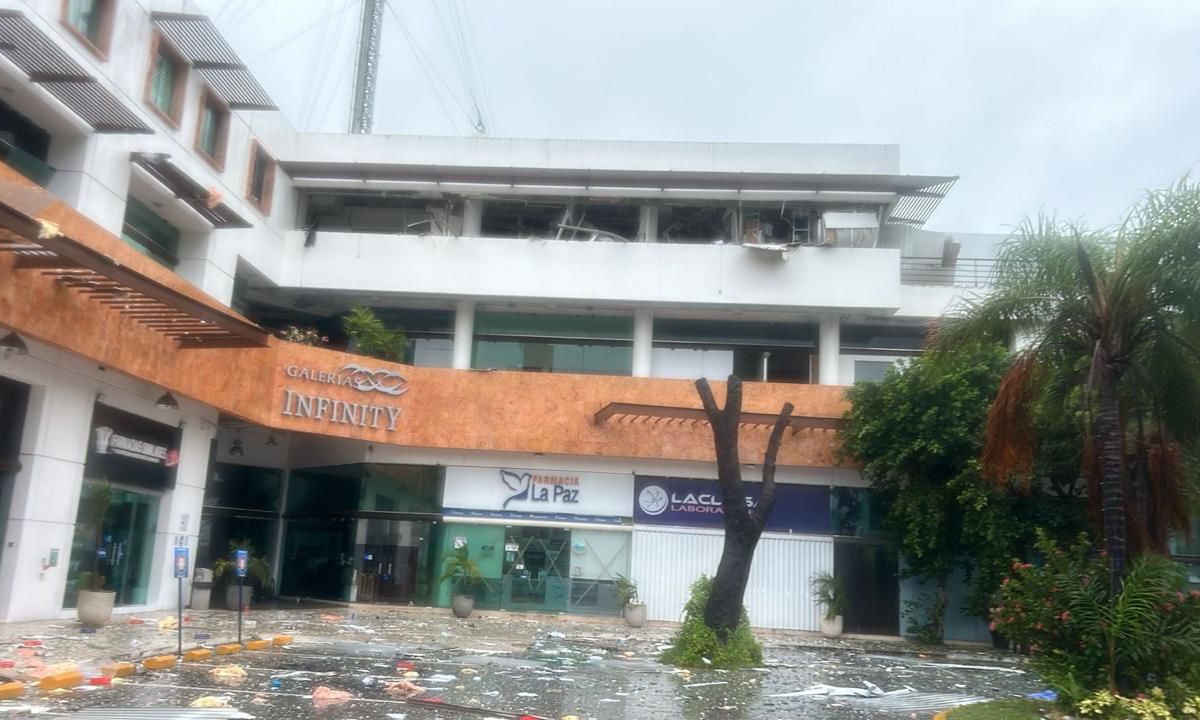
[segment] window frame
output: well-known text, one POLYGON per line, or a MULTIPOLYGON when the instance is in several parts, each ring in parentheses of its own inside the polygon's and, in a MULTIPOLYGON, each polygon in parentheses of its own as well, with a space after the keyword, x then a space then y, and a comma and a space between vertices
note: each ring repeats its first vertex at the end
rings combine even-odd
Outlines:
POLYGON ((110 48, 116 11, 117 0, 95 0, 101 12, 96 40, 94 41, 70 21, 70 8, 71 0, 62 0, 61 7, 61 22, 71 35, 92 53, 101 59, 107 61, 110 48))
POLYGON ((244 195, 247 201, 255 207, 264 215, 270 215, 274 190, 275 179, 277 172, 277 162, 265 149, 258 140, 252 141, 244 195), (264 172, 264 177, 261 197, 255 197, 254 192, 254 183, 255 169, 261 157, 267 168, 264 172))
POLYGON ((144 101, 151 111, 167 122, 174 128, 179 129, 185 103, 188 79, 188 64, 184 57, 169 43, 161 33, 155 31, 150 47, 149 60, 143 96, 144 101), (170 111, 166 112, 155 103, 152 94, 156 62, 160 52, 174 63, 178 72, 172 94, 170 111))
POLYGON ((203 89, 197 111, 196 127, 194 141, 194 150, 219 172, 223 172, 225 168, 231 112, 226 104, 206 85, 203 89), (208 151, 203 147, 203 131, 205 111, 211 107, 215 110, 218 120, 215 153, 210 155, 208 151))

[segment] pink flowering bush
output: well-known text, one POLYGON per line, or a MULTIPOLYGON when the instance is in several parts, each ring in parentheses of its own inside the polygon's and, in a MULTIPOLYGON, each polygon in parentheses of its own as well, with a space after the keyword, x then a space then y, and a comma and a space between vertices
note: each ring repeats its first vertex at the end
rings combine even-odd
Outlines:
POLYGON ((1200 591, 1189 590, 1184 567, 1161 556, 1146 554, 1129 563, 1122 588, 1114 593, 1108 584, 1108 562, 1103 553, 1094 553, 1085 536, 1065 551, 1042 536, 1037 544, 1044 561, 1038 564, 1014 562, 1000 589, 996 606, 991 609, 992 629, 1030 653, 1033 664, 1066 703, 1073 706, 1099 689, 1134 696, 1151 688, 1162 688, 1169 703, 1181 704, 1200 690, 1200 591))

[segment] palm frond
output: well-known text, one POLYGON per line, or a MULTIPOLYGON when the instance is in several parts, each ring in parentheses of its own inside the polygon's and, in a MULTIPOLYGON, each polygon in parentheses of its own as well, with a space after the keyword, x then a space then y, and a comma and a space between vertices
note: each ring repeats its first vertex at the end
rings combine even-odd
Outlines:
POLYGON ((983 476, 996 485, 1003 485, 1013 480, 1026 489, 1029 485, 1033 463, 1033 454, 1036 439, 1033 426, 1032 411, 1037 379, 1036 354, 1026 353, 1019 356, 1002 379, 996 398, 989 411, 985 432, 984 447, 980 460, 983 476))

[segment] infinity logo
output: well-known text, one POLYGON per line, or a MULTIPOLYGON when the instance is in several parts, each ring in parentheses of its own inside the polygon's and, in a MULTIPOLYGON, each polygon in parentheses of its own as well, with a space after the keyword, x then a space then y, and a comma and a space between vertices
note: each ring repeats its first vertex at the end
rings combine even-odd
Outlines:
POLYGON ((407 382, 405 378, 397 372, 380 369, 370 369, 354 364, 348 364, 342 368, 340 372, 349 374, 352 387, 358 391, 367 392, 373 391, 395 396, 403 394, 408 389, 402 386, 407 382))

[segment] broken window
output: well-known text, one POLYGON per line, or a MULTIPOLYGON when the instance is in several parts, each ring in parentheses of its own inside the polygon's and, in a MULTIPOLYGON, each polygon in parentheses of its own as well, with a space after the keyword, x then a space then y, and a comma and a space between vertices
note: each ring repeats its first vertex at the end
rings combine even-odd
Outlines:
POLYGON ((639 227, 639 206, 625 202, 577 202, 550 199, 542 200, 531 199, 511 201, 491 201, 485 206, 482 225, 482 235, 488 237, 595 241, 628 241, 636 238, 639 227))
POLYGON ((706 243, 728 242, 734 239, 734 227, 736 223, 736 209, 732 207, 692 204, 668 204, 660 208, 658 221, 660 242, 683 243, 706 243))
POLYGON ((440 197, 431 198, 387 193, 364 193, 314 192, 307 195, 307 227, 312 230, 329 231, 408 234, 413 235, 457 235, 461 230, 461 218, 455 215, 453 205, 440 197))

